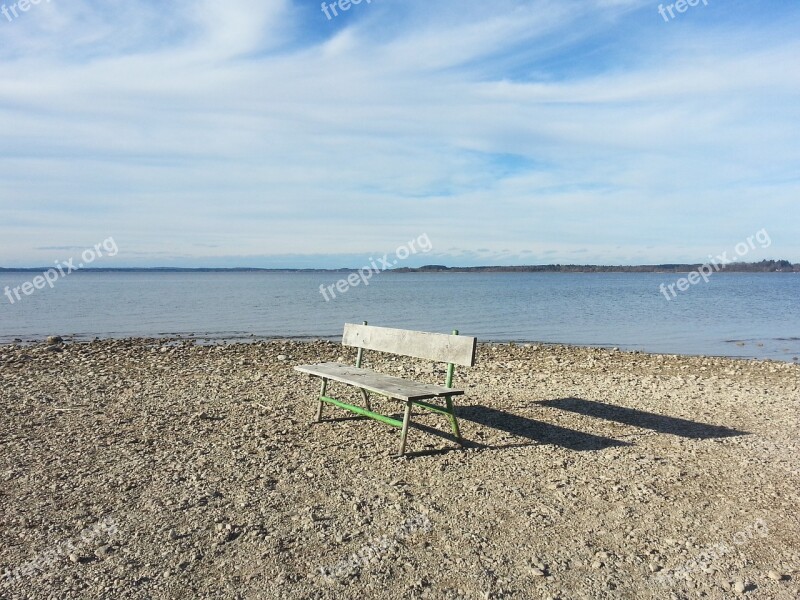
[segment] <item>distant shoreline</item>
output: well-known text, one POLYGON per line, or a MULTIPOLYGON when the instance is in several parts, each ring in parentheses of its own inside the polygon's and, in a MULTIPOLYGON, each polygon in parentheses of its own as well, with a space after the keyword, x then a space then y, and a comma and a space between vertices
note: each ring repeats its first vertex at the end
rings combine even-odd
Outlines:
MULTIPOLYGON (((652 265, 570 265, 554 264, 544 265, 449 267, 444 265, 427 265, 420 267, 406 267, 389 269, 385 272, 402 273, 685 273, 697 270, 703 264, 673 263, 652 265)), ((177 267, 145 267, 111 268, 98 267, 76 270, 75 273, 98 273, 102 272, 137 273, 181 273, 242 272, 287 273, 330 273, 355 272, 358 268, 267 268, 245 267, 218 268, 210 267, 187 268, 177 267)), ((718 272, 800 273, 800 263, 793 264, 786 260, 765 260, 755 263, 729 263, 718 272)), ((50 267, 40 267, 10 268, 0 267, 0 273, 27 272, 46 272, 50 267)))

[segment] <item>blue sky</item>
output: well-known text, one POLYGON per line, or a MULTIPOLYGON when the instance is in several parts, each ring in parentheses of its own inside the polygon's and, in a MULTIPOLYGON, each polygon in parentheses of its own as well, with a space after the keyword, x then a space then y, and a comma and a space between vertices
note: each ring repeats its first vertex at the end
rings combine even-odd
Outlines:
POLYGON ((317 1, 266 0, 177 2, 46 0, 0 22, 0 267, 46 266, 113 236, 120 253, 94 266, 358 266, 426 233, 433 251, 410 257, 404 264, 489 264, 702 262, 765 228, 773 244, 752 251, 745 259, 784 258, 800 263, 800 5, 794 2, 706 0, 665 22, 653 1, 365 0, 328 20, 317 1))

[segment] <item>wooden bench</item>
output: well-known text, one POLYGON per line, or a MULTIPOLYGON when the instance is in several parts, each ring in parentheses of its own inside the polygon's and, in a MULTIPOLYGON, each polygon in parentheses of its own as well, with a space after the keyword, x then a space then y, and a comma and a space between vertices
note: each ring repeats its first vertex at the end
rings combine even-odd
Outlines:
POLYGON ((448 416, 456 440, 461 444, 461 436, 452 400, 453 396, 462 395, 465 391, 452 388, 455 365, 474 366, 477 340, 473 337, 459 336, 457 330, 451 335, 369 326, 365 321, 363 325, 345 324, 342 345, 358 348, 355 367, 339 363, 326 363, 295 366, 296 370, 322 379, 316 418, 317 423, 322 420, 323 405, 327 403, 401 429, 399 456, 405 455, 406 441, 412 406, 416 406, 448 416), (445 385, 441 386, 400 378, 361 368, 364 350, 377 351, 447 363, 445 385), (370 402, 370 392, 406 403, 403 421, 372 411, 370 402), (353 405, 326 395, 329 382, 338 382, 358 388, 364 401, 364 407, 353 405), (433 399, 444 399, 444 405, 427 402, 433 399))

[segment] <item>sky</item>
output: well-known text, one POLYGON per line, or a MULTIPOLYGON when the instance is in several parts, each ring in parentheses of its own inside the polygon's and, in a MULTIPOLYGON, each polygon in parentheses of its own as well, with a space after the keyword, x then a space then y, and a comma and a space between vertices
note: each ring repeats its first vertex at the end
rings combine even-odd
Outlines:
POLYGON ((366 0, 335 12, 315 0, 136 1, 41 0, 26 11, 6 0, 0 17, 0 267, 34 267, 66 260, 112 237, 119 252, 95 260, 97 267, 165 266, 298 268, 360 266, 418 239, 429 240, 429 252, 411 252, 396 265, 643 264, 705 261, 764 230, 770 246, 751 248, 744 260, 785 259, 800 263, 800 3, 784 0, 703 0, 679 13, 671 3, 634 0, 366 0))

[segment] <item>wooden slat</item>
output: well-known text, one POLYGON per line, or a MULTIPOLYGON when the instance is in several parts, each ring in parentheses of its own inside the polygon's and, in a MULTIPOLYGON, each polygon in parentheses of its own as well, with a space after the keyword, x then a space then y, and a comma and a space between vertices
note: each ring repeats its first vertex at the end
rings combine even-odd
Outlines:
POLYGON ((431 360, 467 366, 474 366, 477 339, 473 337, 423 332, 346 323, 344 327, 343 345, 431 360))
POLYGON ((411 381, 340 363, 321 363, 295 366, 295 370, 331 380, 351 385, 393 398, 405 401, 440 397, 448 395, 461 395, 465 391, 437 385, 411 381))

